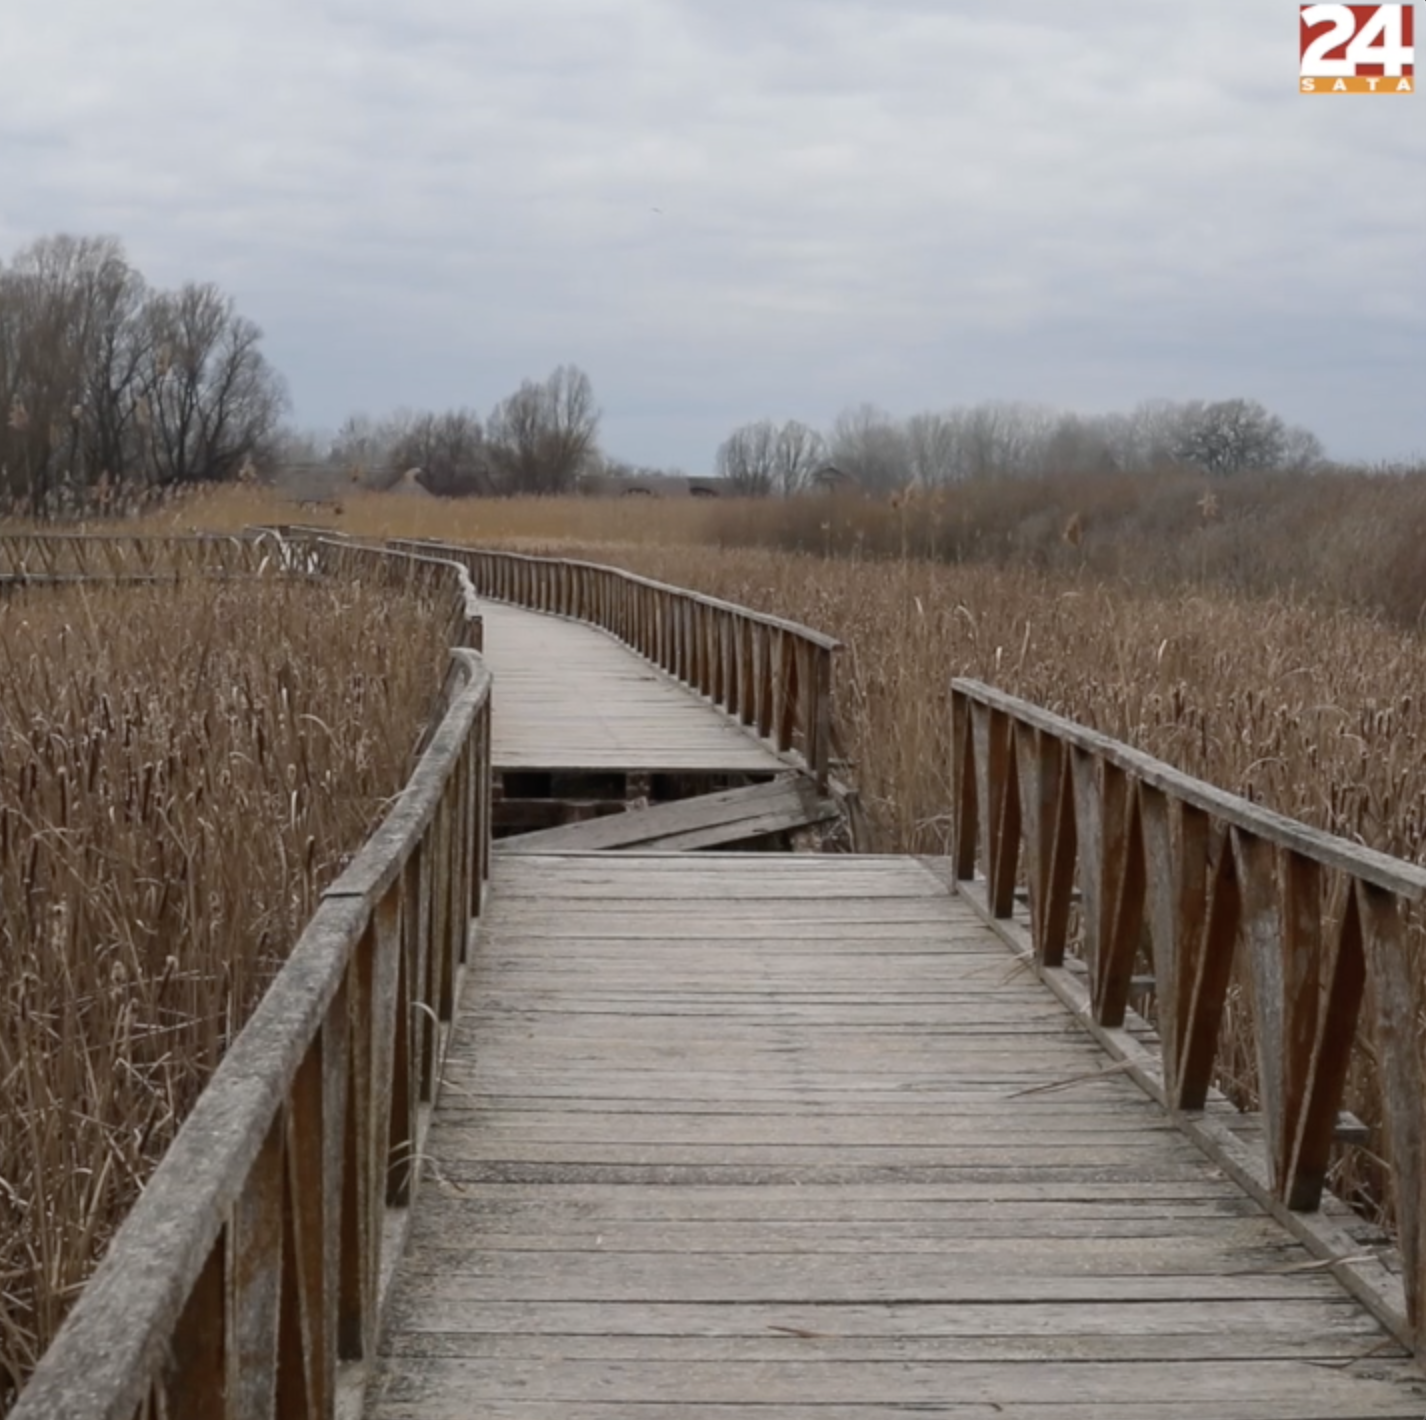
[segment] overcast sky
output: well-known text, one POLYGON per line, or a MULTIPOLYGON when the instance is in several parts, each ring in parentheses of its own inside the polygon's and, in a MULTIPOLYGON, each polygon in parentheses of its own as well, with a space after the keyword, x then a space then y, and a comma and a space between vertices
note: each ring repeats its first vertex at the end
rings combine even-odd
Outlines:
POLYGON ((264 330, 301 424, 333 427, 351 410, 490 405, 525 379, 572 361, 587 369, 605 413, 604 444, 617 457, 702 471, 731 427, 765 415, 827 426, 841 407, 866 399, 901 414, 992 399, 1025 399, 1096 412, 1144 399, 1248 396, 1317 431, 1337 458, 1426 455, 1426 97, 1303 97, 1297 93, 1297 9, 1289 0, 307 0, 43 0, 18 0, 0 35, 0 255, 48 232, 118 235, 151 282, 215 279, 264 330))

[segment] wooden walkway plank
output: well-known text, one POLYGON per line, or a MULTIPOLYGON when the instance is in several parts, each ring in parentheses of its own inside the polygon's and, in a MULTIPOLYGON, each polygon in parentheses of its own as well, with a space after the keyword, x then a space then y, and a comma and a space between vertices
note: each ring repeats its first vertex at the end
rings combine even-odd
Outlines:
POLYGON ((839 816, 835 802, 818 796, 811 781, 800 775, 783 777, 768 783, 710 794, 505 838, 494 845, 500 853, 582 852, 639 849, 645 851, 697 851, 826 822, 839 816))
POLYGON ((494 674, 493 760, 496 770, 638 770, 652 772, 692 771, 765 774, 786 772, 787 763, 728 716, 601 631, 566 620, 492 601, 481 602, 485 657, 494 674))
POLYGON ((861 1420, 918 1414, 1034 1420, 1315 1420, 1423 1414, 1426 1386, 1377 1322, 1163 1117, 931 873, 912 860, 722 854, 694 857, 624 853, 502 856, 428 1145, 429 1163, 369 1404, 375 1420, 675 1417, 679 1420, 861 1420))

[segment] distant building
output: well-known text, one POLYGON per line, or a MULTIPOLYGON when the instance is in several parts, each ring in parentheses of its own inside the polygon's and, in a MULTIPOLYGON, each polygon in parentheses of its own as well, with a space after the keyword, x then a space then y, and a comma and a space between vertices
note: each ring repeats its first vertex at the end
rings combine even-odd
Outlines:
POLYGON ((591 496, 615 497, 712 498, 722 496, 725 486, 722 479, 658 473, 600 472, 581 480, 581 491, 591 496))
POLYGON ((856 491, 860 489, 859 479, 834 463, 829 462, 814 471, 810 478, 810 485, 818 491, 829 492, 856 491))

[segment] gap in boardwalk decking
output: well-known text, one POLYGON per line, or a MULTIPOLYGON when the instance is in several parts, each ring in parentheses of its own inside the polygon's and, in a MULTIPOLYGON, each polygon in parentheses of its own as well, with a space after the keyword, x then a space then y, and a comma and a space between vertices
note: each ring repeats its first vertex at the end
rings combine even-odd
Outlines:
POLYGON ((495 839, 573 824, 662 804, 678 802, 731 789, 769 783, 775 777, 772 773, 683 770, 674 771, 589 769, 522 769, 496 772, 494 812, 495 839))

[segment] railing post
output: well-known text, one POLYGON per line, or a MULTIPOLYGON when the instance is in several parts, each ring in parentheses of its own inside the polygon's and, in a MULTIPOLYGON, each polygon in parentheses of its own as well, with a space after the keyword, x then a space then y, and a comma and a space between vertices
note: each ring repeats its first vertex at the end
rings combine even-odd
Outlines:
POLYGON ((784 631, 778 631, 776 638, 776 646, 778 666, 778 691, 780 703, 775 718, 775 744, 780 753, 786 753, 792 748, 799 690, 797 682, 797 660, 791 637, 784 631))
POLYGON ((328 1221, 335 1193, 329 1164, 326 1041, 321 1032, 310 1045, 294 1080, 290 1107, 286 1114, 285 1230, 283 1240, 283 1288, 288 1297, 279 1345, 277 1412, 280 1417, 328 1415, 335 1402, 335 1334, 333 1309, 333 1274, 329 1265, 337 1260, 328 1221))
POLYGON ((1146 883, 1143 845, 1136 787, 1122 769, 1105 763, 1101 782, 1104 867, 1103 880, 1104 899, 1101 920, 1101 941, 1096 955, 1095 1002, 1096 1017, 1102 1025, 1116 1028, 1122 1025, 1127 1011, 1134 966, 1142 929, 1146 883))
POLYGON ((826 647, 818 647, 813 650, 812 661, 814 672, 814 706, 809 723, 811 746, 809 761, 818 789, 824 793, 829 786, 833 720, 832 650, 826 647))
POLYGON ((247 1185, 236 1206, 231 1229, 231 1272, 233 1288, 228 1314, 229 1338, 227 1349, 227 1414, 236 1417, 270 1416, 276 1404, 279 1318, 282 1273, 283 1191, 285 1164, 283 1112, 280 1108, 250 1172, 247 1185))
POLYGON ((1419 1358, 1426 1354, 1423 1302, 1426 1298, 1426 1240, 1423 1236, 1423 1207, 1426 1203, 1426 1153, 1422 1101, 1426 1098, 1415 974, 1406 945, 1399 903, 1392 892, 1359 880, 1356 891, 1367 968, 1373 984, 1374 1041, 1385 1109, 1389 1158, 1393 1169, 1397 1232, 1408 1317, 1419 1358))
POLYGON ((1240 892, 1232 847, 1225 837, 1218 847, 1216 862, 1212 868, 1204 936, 1184 958, 1192 968, 1192 975, 1181 978, 1180 987, 1188 997, 1181 1037, 1176 1108, 1189 1111, 1203 1110, 1212 1081, 1212 1073, 1240 921, 1240 892))
POLYGON ((170 1400, 169 1413, 220 1416, 224 1413, 227 1387, 228 1321, 229 1294, 228 1279, 228 1240, 226 1228, 218 1236, 175 1325, 165 1374, 160 1379, 160 1388, 170 1400))
POLYGON ((1320 1206, 1334 1142, 1335 1126, 1349 1070, 1365 983, 1363 939, 1357 896, 1349 884, 1341 895, 1342 905, 1334 952, 1324 974, 1310 947, 1298 946, 1301 914, 1308 905, 1296 899, 1313 893, 1302 877, 1290 882, 1287 902, 1288 966, 1295 978, 1288 1004, 1288 1029, 1291 1051, 1285 1112, 1283 1165, 1276 1174, 1281 1198, 1295 1211, 1314 1211, 1320 1206), (1309 960, 1294 961, 1300 950, 1309 960))

